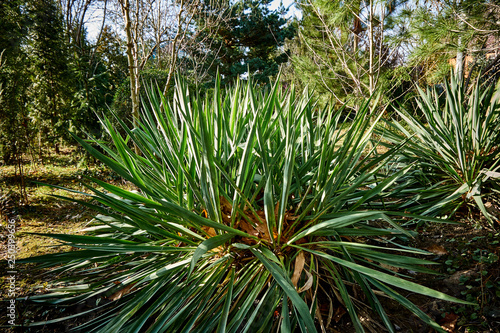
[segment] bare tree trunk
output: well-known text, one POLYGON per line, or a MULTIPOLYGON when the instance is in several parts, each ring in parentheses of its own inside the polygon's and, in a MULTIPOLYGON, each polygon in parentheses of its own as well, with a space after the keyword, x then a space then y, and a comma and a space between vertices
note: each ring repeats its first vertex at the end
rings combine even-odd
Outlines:
POLYGON ((458 39, 458 44, 459 49, 457 51, 456 61, 455 68, 455 72, 458 78, 461 79, 463 78, 464 60, 464 54, 462 50, 461 51, 462 43, 462 39, 460 36, 458 39))
POLYGON ((356 14, 358 14, 354 19, 353 28, 353 50, 355 54, 358 52, 359 41, 360 41, 359 35, 362 31, 361 21, 359 17, 359 13, 356 14))
POLYGON ((180 11, 178 15, 177 31, 175 36, 172 42, 171 47, 170 64, 168 74, 167 81, 164 88, 163 95, 166 95, 169 89, 170 89, 171 83, 177 60, 177 43, 181 35, 182 14, 184 10, 184 0, 181 0, 180 5, 180 11))
MULTIPOLYGON (((463 79, 464 65, 464 53, 462 47, 463 47, 463 43, 461 33, 458 38, 458 48, 457 52, 455 68, 455 72, 459 80, 463 79)), ((462 8, 458 14, 460 21, 459 27, 462 31, 464 27, 465 14, 462 8)))
POLYGON ((373 23, 374 19, 373 15, 374 7, 373 0, 370 0, 369 26, 369 82, 369 91, 370 97, 373 93, 375 88, 375 82, 374 77, 375 73, 374 68, 374 34, 373 23))
MULTIPOLYGON (((186 41, 191 31, 189 27, 201 8, 200 0, 187 1, 181 0, 171 3, 166 1, 148 0, 118 0, 121 11, 127 43, 127 56, 131 89, 130 96, 132 104, 132 113, 135 126, 140 119, 139 106, 141 83, 141 71, 154 54, 157 58, 160 65, 161 53, 169 52, 168 73, 167 81, 164 87, 164 95, 168 91, 172 84, 179 56, 179 50, 187 43, 192 43, 196 40, 196 36, 191 36, 190 40, 186 41), (160 49, 165 43, 170 47, 168 51, 160 49)), ((215 14, 215 21, 210 20, 204 27, 198 27, 198 34, 201 30, 210 29, 223 19, 215 14)))
POLYGON ((42 142, 42 138, 41 129, 39 129, 38 134, 38 148, 39 160, 43 165, 43 159, 42 142))
POLYGON ((120 3, 125 24, 125 30, 127 41, 127 56, 129 73, 131 98, 133 123, 135 127, 139 119, 139 91, 140 87, 139 74, 139 70, 137 62, 137 47, 136 42, 132 35, 132 23, 130 17, 130 5, 129 0, 120 0, 120 3))

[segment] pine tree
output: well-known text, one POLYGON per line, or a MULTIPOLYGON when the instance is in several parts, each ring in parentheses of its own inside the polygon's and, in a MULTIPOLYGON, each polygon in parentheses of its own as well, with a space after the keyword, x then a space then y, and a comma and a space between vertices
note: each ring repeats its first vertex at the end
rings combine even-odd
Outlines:
POLYGON ((297 79, 302 85, 312 86, 320 96, 328 96, 325 101, 332 101, 343 106, 350 99, 352 105, 358 104, 355 99, 366 98, 373 94, 375 90, 382 80, 385 72, 393 65, 393 53, 386 40, 387 31, 392 29, 391 18, 400 2, 388 1, 371 1, 358 0, 348 1, 300 0, 299 5, 302 11, 302 18, 299 24, 299 35, 297 39, 297 52, 293 59, 294 66, 297 79))
POLYGON ((248 72, 258 84, 269 84, 269 78, 278 74, 280 65, 288 61, 290 55, 282 48, 287 39, 292 39, 295 34, 295 26, 287 24, 287 20, 283 17, 284 9, 276 10, 269 10, 270 0, 240 0, 229 7, 224 15, 228 18, 225 23, 219 27, 215 34, 205 41, 207 47, 201 52, 209 52, 206 63, 209 68, 210 77, 214 79, 218 70, 221 75, 223 84, 234 82, 238 78, 248 72))
POLYGON ((422 3, 416 2, 410 10, 401 12, 399 23, 403 28, 398 38, 406 43, 410 52, 407 67, 420 68, 423 83, 434 84, 441 82, 443 78, 449 75, 452 68, 461 77, 468 76, 467 72, 472 70, 475 65, 479 68, 490 60, 497 61, 500 48, 500 14, 497 6, 494 2, 482 0, 459 0, 455 1, 433 1, 422 3))

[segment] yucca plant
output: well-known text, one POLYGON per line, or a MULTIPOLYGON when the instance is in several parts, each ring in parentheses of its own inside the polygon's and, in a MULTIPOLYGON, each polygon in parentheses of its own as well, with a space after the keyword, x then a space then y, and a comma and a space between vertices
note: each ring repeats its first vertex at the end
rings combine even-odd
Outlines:
MULTIPOLYGON (((96 307, 80 315, 95 312, 92 320, 80 327, 95 332, 261 332, 324 331, 331 321, 334 308, 343 308, 348 312, 357 331, 365 330, 357 312, 364 303, 353 295, 364 293, 364 302, 377 313, 390 332, 394 329, 379 299, 381 294, 395 299, 436 329, 441 327, 398 292, 403 290, 451 301, 461 301, 410 281, 405 271, 432 273, 426 266, 433 263, 413 256, 427 252, 396 244, 394 237, 411 235, 397 224, 397 220, 411 215, 369 209, 371 203, 380 208, 385 194, 406 169, 385 178, 379 171, 391 154, 377 155, 369 141, 377 119, 370 124, 367 103, 362 105, 354 121, 341 130, 339 116, 327 109, 319 109, 306 94, 297 98, 293 91, 283 94, 277 84, 267 94, 257 90, 249 82, 222 93, 217 83, 212 98, 199 99, 178 79, 173 104, 153 92, 137 128, 130 129, 122 124, 127 136, 122 138, 106 118, 101 121, 114 142, 114 149, 102 145, 103 154, 86 141, 76 138, 89 152, 138 189, 131 192, 89 177, 96 185, 88 187, 96 203, 80 202, 101 213, 86 230, 86 235, 49 235, 79 250, 33 258, 25 261, 41 263, 42 267, 58 265, 55 269, 63 277, 51 286, 53 291, 30 299, 62 305, 95 301, 96 307)), ((71 318, 71 316, 37 324, 45 324, 71 318)))
POLYGON ((403 148, 397 154, 397 164, 402 167, 412 164, 413 168, 405 185, 403 203, 400 207, 426 215, 452 214, 467 202, 474 202, 487 219, 491 222, 493 217, 486 210, 481 197, 494 191, 498 192, 500 160, 500 119, 499 88, 494 86, 482 87, 477 81, 472 88, 470 96, 466 94, 464 84, 452 76, 450 82, 445 82, 445 99, 444 106, 437 89, 424 91, 419 88, 420 97, 417 102, 422 117, 418 118, 411 115, 411 113, 402 109, 397 110, 397 114, 403 121, 390 120, 377 130, 389 142, 388 147, 406 142, 403 148), (415 195, 413 200, 408 200, 408 196, 413 191, 415 195))

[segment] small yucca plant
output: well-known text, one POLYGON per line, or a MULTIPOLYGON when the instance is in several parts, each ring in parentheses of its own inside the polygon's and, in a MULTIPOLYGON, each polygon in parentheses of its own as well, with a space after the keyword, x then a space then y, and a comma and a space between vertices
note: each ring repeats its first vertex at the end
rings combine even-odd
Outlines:
POLYGON ((407 142, 397 154, 399 166, 413 165, 413 171, 409 173, 405 187, 402 207, 426 215, 452 214, 466 202, 473 200, 487 219, 492 223, 492 218, 485 208, 481 197, 496 186, 499 191, 498 171, 500 167, 500 119, 499 88, 491 85, 483 89, 477 81, 468 97, 465 91, 464 84, 452 76, 450 83, 445 82, 445 101, 444 106, 436 89, 425 92, 419 88, 420 98, 416 101, 423 118, 416 118, 403 109, 396 111, 403 121, 390 120, 386 122, 386 126, 377 131, 390 142, 389 146, 407 142), (414 200, 408 200, 407 196, 416 184, 414 200))
POLYGON ((393 220, 411 216, 370 209, 370 205, 381 207, 384 195, 406 170, 386 177, 378 173, 392 152, 379 156, 370 145, 370 137, 376 122, 370 123, 367 116, 368 104, 363 105, 352 123, 340 131, 339 118, 328 109, 320 110, 307 95, 296 97, 293 91, 283 96, 276 84, 268 94, 257 91, 250 85, 239 85, 223 94, 217 84, 212 98, 201 100, 190 93, 182 82, 178 80, 173 104, 153 94, 137 128, 123 127, 128 137, 121 137, 106 118, 101 121, 114 142, 114 150, 102 144, 103 154, 81 139, 76 138, 90 153, 136 187, 138 191, 130 191, 90 178, 100 188, 88 186, 98 204, 82 203, 100 212, 85 236, 49 235, 81 250, 28 259, 48 266, 61 265, 56 270, 67 275, 52 286, 54 292, 31 298, 64 305, 99 299, 95 317, 81 328, 91 328, 97 332, 289 332, 299 329, 303 332, 314 332, 330 325, 333 306, 346 308, 357 331, 364 331, 357 312, 362 302, 354 302, 354 288, 365 294, 367 305, 377 312, 388 329, 394 330, 378 298, 377 290, 399 302, 435 328, 441 330, 429 317, 398 292, 395 288, 452 301, 461 301, 402 278, 405 271, 431 272, 422 266, 431 262, 405 255, 426 252, 401 246, 387 247, 397 235, 410 235, 393 220), (132 142, 138 152, 130 148, 132 142))

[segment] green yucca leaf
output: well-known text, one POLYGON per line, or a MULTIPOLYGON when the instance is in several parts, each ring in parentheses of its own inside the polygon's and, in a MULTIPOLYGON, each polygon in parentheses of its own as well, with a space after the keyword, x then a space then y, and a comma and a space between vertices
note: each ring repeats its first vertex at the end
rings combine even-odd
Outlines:
POLYGON ((371 284, 372 284, 379 289, 391 297, 397 300, 401 304, 414 313, 418 315, 420 319, 421 319, 427 324, 439 332, 445 332, 441 326, 435 322, 423 311, 417 306, 411 302, 405 297, 399 294, 392 289, 388 287, 384 284, 374 279, 368 278, 371 284))
POLYGON ((315 254, 324 258, 340 264, 345 267, 349 268, 362 274, 369 276, 373 278, 398 287, 404 289, 432 297, 454 302, 472 305, 476 304, 475 303, 464 301, 447 295, 416 283, 404 280, 363 266, 343 259, 332 256, 328 254, 298 246, 293 246, 303 250, 315 254))
POLYGON ((291 300, 295 308, 304 322, 307 331, 312 332, 316 331, 313 320, 310 313, 309 314, 309 309, 304 301, 293 287, 292 283, 286 277, 286 273, 281 270, 277 265, 270 261, 259 251, 255 249, 251 249, 252 253, 259 259, 272 275, 276 281, 284 291, 291 300))
MULTIPOLYGON (((418 200, 418 205, 405 205, 406 210, 433 216, 453 213, 472 197, 476 205, 487 219, 491 222, 493 217, 486 211, 481 196, 488 193, 488 189, 498 180, 485 181, 484 170, 494 171, 499 165, 500 152, 498 148, 500 144, 500 108, 498 102, 498 86, 481 87, 478 81, 472 88, 472 93, 467 96, 462 83, 452 76, 450 82, 445 82, 445 104, 440 103, 439 95, 436 90, 425 92, 419 88, 420 97, 418 101, 419 111, 424 115, 420 120, 404 109, 396 111, 403 121, 386 121, 385 128, 380 128, 376 131, 393 144, 399 144, 407 139, 407 142, 399 153, 398 159, 403 162, 412 163, 412 169, 422 172, 410 174, 419 186, 413 189, 413 194, 418 200)), ((405 196, 410 195, 411 187, 406 187, 405 196)))
POLYGON ((235 236, 231 234, 224 234, 222 235, 215 236, 204 241, 199 245, 193 255, 189 272, 191 274, 197 262, 201 257, 204 254, 208 251, 224 244, 235 236))

